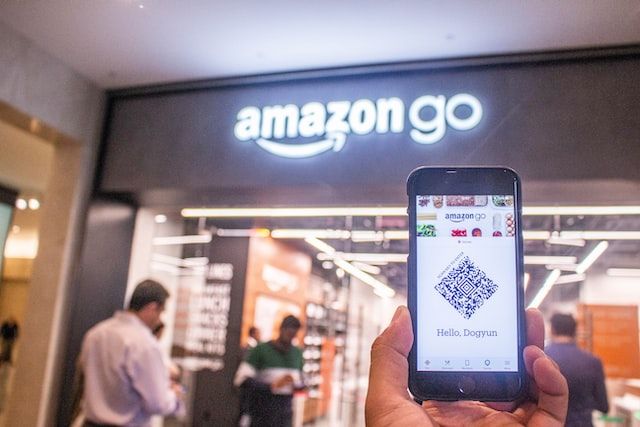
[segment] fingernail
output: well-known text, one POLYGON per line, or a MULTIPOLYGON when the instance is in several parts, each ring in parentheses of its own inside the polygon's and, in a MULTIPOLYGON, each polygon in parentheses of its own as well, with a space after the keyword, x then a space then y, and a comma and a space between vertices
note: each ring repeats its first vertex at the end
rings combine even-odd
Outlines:
POLYGON ((392 319, 391 323, 395 322, 400 316, 403 310, 403 306, 398 306, 396 310, 392 319))

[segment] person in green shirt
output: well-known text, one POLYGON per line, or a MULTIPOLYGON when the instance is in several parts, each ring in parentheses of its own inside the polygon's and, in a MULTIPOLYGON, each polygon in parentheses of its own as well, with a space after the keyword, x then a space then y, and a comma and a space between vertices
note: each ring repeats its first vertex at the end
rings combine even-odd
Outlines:
POLYGON ((258 345, 250 351, 246 360, 240 364, 233 383, 240 387, 246 392, 249 403, 248 408, 252 426, 269 427, 290 427, 292 422, 292 402, 293 392, 304 387, 302 381, 301 375, 303 359, 301 350, 291 343, 301 327, 301 323, 295 316, 289 315, 281 323, 278 338, 258 345))

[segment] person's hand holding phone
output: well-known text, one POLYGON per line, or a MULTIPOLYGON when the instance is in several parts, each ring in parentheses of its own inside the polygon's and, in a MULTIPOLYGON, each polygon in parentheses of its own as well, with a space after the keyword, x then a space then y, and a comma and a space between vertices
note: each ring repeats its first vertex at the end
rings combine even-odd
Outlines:
POLYGON ((526 314, 527 334, 527 346, 524 350, 524 357, 527 373, 531 379, 531 388, 526 399, 518 403, 514 410, 507 411, 504 404, 492 404, 470 401, 447 402, 427 401, 421 406, 414 402, 408 393, 408 363, 407 358, 414 339, 410 315, 407 307, 401 306, 397 310, 390 324, 375 341, 372 347, 369 386, 365 409, 366 424, 370 427, 385 426, 404 426, 421 427, 425 426, 498 425, 518 425, 551 427, 564 425, 568 403, 568 385, 557 366, 542 350, 544 339, 544 324, 539 310, 529 309, 526 314))

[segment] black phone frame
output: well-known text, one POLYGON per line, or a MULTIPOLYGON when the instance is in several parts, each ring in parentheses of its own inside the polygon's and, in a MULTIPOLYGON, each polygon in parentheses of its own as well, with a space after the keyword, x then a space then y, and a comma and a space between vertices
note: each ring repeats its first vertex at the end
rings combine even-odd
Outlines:
POLYGON ((483 372, 453 371, 447 372, 417 371, 417 363, 416 338, 409 355, 409 389, 413 396, 421 400, 440 400, 444 401, 465 400, 472 400, 498 402, 515 401, 523 397, 528 388, 528 378, 524 364, 523 351, 526 344, 526 322, 524 304, 524 259, 522 229, 522 207, 520 178, 514 170, 506 167, 421 167, 412 171, 407 180, 409 227, 408 290, 408 307, 411 313, 414 337, 417 337, 417 316, 416 211, 416 195, 458 195, 513 194, 515 207, 517 296, 518 348, 518 372, 483 372), (470 379, 474 385, 473 390, 465 390, 461 385, 470 379))

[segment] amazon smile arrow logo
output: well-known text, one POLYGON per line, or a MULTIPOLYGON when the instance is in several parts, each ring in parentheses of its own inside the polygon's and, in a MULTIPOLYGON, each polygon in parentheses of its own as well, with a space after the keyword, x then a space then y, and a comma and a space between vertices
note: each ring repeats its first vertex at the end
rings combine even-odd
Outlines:
POLYGON ((288 144, 280 143, 260 138, 254 142, 266 151, 281 157, 292 158, 306 158, 316 156, 332 149, 336 152, 340 151, 343 147, 346 141, 346 134, 342 133, 329 134, 325 140, 302 144, 288 144))
POLYGON ((324 104, 317 102, 310 102, 300 107, 292 104, 284 105, 266 106, 261 109, 253 106, 243 108, 238 112, 234 132, 235 137, 241 141, 252 141, 267 152, 282 157, 296 159, 313 157, 329 151, 338 152, 342 150, 349 134, 364 135, 374 132, 378 134, 399 133, 404 131, 406 118, 411 125, 410 137, 418 144, 432 144, 441 140, 446 132, 447 126, 457 130, 469 130, 477 126, 483 115, 482 106, 477 98, 468 94, 458 94, 448 99, 443 95, 424 95, 413 101, 405 119, 405 104, 399 97, 381 98, 377 100, 361 99, 354 101, 334 101, 324 104), (316 141, 305 143, 286 143, 277 141, 286 138, 291 139, 300 137, 307 138, 322 138, 316 141), (467 115, 463 118, 458 117, 459 109, 466 109, 467 115), (426 121, 423 116, 434 116, 426 121))

